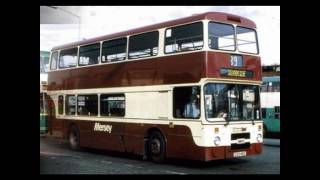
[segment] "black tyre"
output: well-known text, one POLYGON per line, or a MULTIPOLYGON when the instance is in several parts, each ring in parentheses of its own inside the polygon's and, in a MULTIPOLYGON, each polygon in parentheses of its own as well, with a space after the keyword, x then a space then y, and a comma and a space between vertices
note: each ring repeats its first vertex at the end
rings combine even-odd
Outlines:
POLYGON ((80 133, 78 129, 75 125, 73 125, 70 127, 69 134, 69 145, 72 150, 80 150, 80 133))
POLYGON ((165 140, 162 134, 158 131, 154 131, 150 133, 148 140, 148 147, 147 145, 148 153, 148 158, 153 161, 157 163, 160 163, 164 161, 166 152, 166 145, 165 140))

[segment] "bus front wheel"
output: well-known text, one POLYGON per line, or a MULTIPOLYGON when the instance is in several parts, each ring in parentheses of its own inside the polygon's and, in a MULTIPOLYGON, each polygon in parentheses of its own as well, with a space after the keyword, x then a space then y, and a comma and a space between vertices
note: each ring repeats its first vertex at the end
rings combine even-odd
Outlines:
POLYGON ((80 148, 80 134, 78 128, 74 125, 72 125, 69 131, 69 145, 72 150, 79 150, 80 148))
POLYGON ((157 163, 159 163, 163 162, 165 158, 165 154, 166 144, 164 139, 162 135, 159 131, 152 131, 150 135, 148 141, 148 155, 149 159, 157 163))

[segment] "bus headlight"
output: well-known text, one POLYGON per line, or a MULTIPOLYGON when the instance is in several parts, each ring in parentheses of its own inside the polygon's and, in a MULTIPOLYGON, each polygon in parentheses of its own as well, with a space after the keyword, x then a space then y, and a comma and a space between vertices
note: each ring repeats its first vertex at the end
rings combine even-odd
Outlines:
POLYGON ((262 135, 260 134, 257 135, 257 140, 258 142, 262 142, 262 135))
POLYGON ((215 145, 219 145, 221 142, 221 140, 219 136, 218 136, 214 138, 214 143, 215 145))

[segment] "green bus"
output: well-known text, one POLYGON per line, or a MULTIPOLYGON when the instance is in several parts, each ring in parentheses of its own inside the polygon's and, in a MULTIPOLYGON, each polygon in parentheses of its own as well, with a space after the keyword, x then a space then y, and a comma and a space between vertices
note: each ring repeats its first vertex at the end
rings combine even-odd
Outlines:
POLYGON ((264 125, 264 132, 267 133, 279 133, 280 135, 280 76, 272 76, 268 77, 263 77, 263 83, 261 87, 261 103, 262 117, 264 125))
POLYGON ((46 102, 46 98, 48 97, 46 93, 47 77, 48 68, 50 52, 44 51, 40 51, 40 133, 42 134, 47 133, 48 129, 48 117, 47 110, 48 110, 46 102))
POLYGON ((44 134, 48 132, 48 115, 47 111, 48 109, 46 101, 47 95, 45 92, 40 92, 40 134, 44 134))

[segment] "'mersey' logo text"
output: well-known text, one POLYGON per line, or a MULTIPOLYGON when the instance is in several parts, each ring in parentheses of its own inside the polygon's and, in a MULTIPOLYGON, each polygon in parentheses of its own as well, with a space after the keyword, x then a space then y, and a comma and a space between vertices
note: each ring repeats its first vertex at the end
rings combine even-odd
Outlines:
POLYGON ((95 123, 94 127, 94 131, 101 131, 111 133, 112 127, 112 125, 103 125, 99 123, 95 123))

